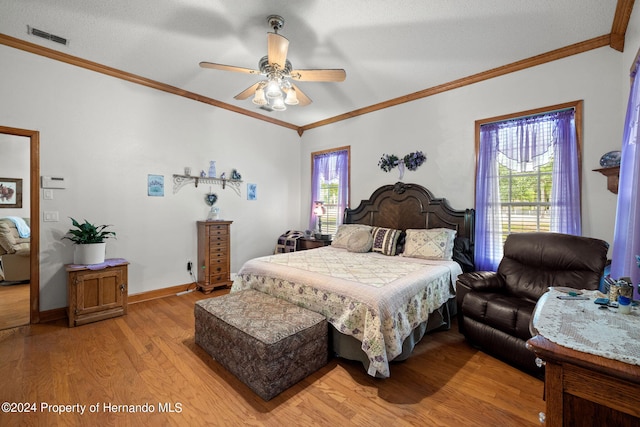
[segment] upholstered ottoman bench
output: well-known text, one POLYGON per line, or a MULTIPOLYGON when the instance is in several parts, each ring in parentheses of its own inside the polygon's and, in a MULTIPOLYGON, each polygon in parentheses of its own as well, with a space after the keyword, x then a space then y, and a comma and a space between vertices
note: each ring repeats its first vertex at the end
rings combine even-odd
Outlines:
POLYGON ((222 296, 198 301, 195 306, 195 342, 217 361, 261 397, 267 401, 328 363, 328 325, 325 316, 255 290, 244 290, 222 296))

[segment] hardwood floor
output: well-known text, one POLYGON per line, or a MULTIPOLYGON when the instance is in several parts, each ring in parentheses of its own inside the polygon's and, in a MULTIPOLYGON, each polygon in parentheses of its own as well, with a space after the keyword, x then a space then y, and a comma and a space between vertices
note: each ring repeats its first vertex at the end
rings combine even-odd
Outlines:
POLYGON ((30 285, 27 283, 8 286, 0 286, 0 330, 30 324, 30 285))
POLYGON ((192 426, 203 425, 226 426, 248 425, 257 426, 426 426, 539 426, 538 413, 544 410, 542 382, 470 347, 455 328, 425 337, 408 360, 391 366, 391 377, 387 379, 370 378, 359 363, 334 358, 326 366, 266 403, 194 344, 194 301, 223 294, 229 291, 215 291, 207 296, 197 292, 129 305, 129 315, 69 329, 64 321, 22 327, 0 332, 0 402, 15 402, 14 410, 27 403, 34 404, 30 413, 0 413, 0 426, 141 425, 192 426), (55 413, 56 405, 67 405, 65 413, 55 413), (84 405, 84 414, 76 413, 84 405))

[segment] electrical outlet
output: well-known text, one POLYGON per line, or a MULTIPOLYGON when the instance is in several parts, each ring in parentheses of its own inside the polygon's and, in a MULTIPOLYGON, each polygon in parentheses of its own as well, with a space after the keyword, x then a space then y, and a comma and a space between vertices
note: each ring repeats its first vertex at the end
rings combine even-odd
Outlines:
POLYGON ((191 261, 187 261, 187 271, 191 272, 190 271, 192 270, 192 263, 191 261))

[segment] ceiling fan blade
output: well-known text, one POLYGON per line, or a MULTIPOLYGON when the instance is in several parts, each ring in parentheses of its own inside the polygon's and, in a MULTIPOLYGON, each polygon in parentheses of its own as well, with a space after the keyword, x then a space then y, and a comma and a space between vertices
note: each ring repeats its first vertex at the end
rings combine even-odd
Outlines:
POLYGON ((295 85, 291 84, 292 88, 296 91, 296 95, 299 102, 298 106, 304 106, 308 105, 312 103, 312 100, 305 94, 295 85))
POLYGON ((258 87, 262 82, 258 82, 243 91, 235 96, 234 95, 234 99, 241 100, 242 100, 246 99, 255 94, 255 92, 258 87))
POLYGON ((268 47, 267 46, 268 60, 269 64, 273 66, 274 64, 278 65, 279 69, 284 69, 288 50, 289 42, 286 38, 278 34, 274 33, 267 33, 267 37, 268 47))
POLYGON ((291 78, 296 80, 303 81, 315 81, 338 82, 344 81, 346 78, 346 74, 345 70, 341 69, 308 69, 306 70, 293 70, 290 72, 291 78))
POLYGON ((205 68, 215 69, 224 71, 241 72, 251 74, 260 74, 260 71, 258 70, 246 68, 213 63, 203 61, 199 63, 200 67, 205 68))

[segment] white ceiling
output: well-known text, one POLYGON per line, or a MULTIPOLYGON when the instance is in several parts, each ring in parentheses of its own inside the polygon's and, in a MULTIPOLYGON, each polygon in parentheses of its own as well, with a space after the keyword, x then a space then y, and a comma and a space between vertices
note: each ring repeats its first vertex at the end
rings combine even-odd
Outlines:
POLYGON ((300 126, 312 123, 573 44, 611 33, 617 0, 265 0, 0 0, 0 33, 24 40, 189 91, 300 126), (306 107, 289 107, 285 112, 264 112, 251 103, 251 99, 236 101, 233 96, 260 80, 259 76, 200 68, 199 61, 205 61, 258 69, 258 60, 266 54, 267 16, 272 14, 284 16, 285 24, 280 33, 290 40, 288 58, 295 68, 344 68, 347 74, 346 81, 338 83, 301 82, 296 83, 314 102, 306 107), (27 25, 69 39, 69 45, 65 46, 27 34, 27 25))

